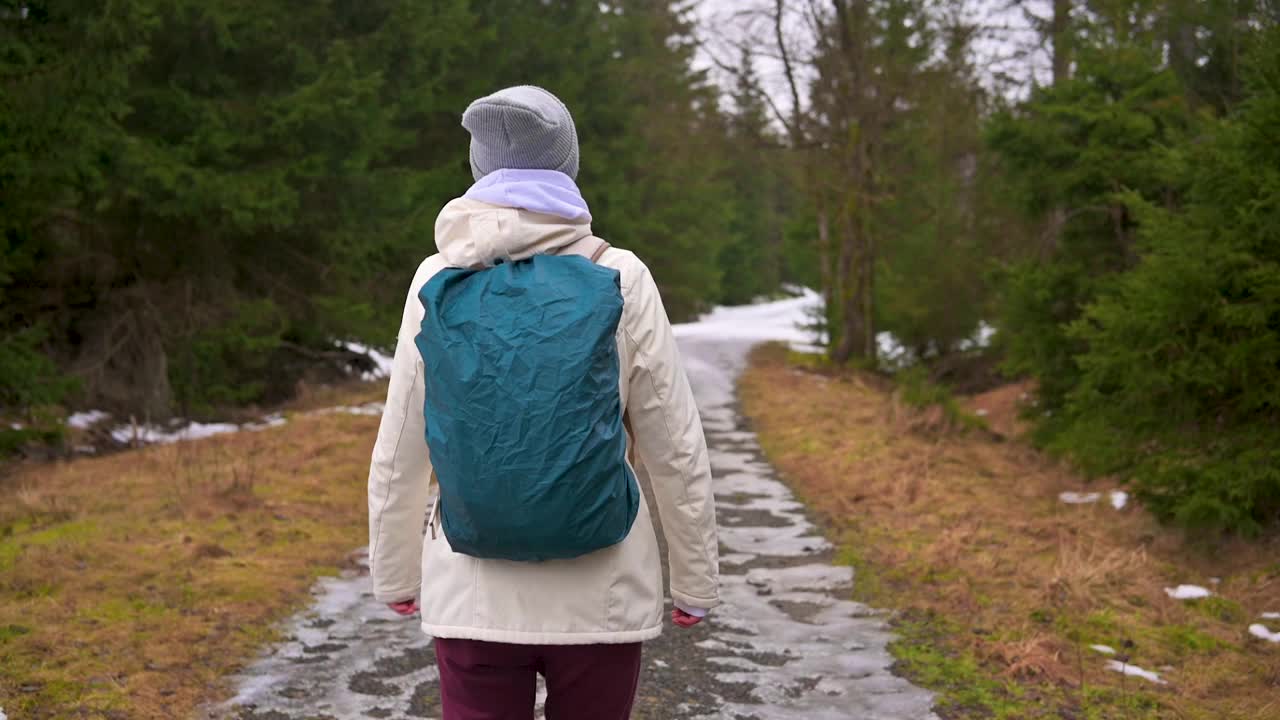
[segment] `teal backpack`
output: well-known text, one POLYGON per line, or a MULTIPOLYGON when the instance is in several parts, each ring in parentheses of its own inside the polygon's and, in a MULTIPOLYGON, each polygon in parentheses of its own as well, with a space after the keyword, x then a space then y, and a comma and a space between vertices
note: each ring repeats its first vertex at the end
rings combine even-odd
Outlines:
POLYGON ((578 557, 624 540, 638 512, 639 488, 625 457, 626 444, 620 395, 616 333, 623 306, 619 272, 595 263, 609 244, 590 237, 596 248, 589 258, 580 254, 538 255, 481 269, 446 268, 433 276, 418 293, 425 311, 416 343, 424 363, 426 439, 439 488, 438 508, 446 538, 454 551, 478 557, 530 561, 578 557))

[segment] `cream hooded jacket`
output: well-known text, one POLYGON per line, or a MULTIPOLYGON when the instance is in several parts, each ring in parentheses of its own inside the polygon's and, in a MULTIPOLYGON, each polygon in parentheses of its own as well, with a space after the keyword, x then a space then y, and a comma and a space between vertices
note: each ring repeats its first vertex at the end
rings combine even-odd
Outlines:
MULTIPOLYGON (((373 454, 368 484, 370 531, 370 568, 376 600, 392 603, 419 595, 423 630, 433 636, 525 644, 625 643, 650 639, 660 634, 664 602, 659 552, 649 506, 643 497, 631 531, 621 543, 578 558, 531 563, 477 558, 453 552, 440 528, 423 533, 434 489, 430 487, 431 464, 424 429, 424 365, 414 343, 424 313, 417 293, 442 268, 493 264, 494 259, 520 260, 538 253, 554 253, 592 236, 588 223, 463 198, 448 203, 437 220, 435 234, 438 253, 421 262, 409 289, 395 352, 387 401, 373 454)), ((616 338, 620 363, 620 396, 635 436, 629 439, 639 460, 638 479, 650 482, 668 544, 672 599, 683 606, 708 609, 718 605, 718 546, 709 462, 702 426, 659 292, 646 266, 633 253, 610 247, 598 262, 619 271, 624 307, 616 338)))

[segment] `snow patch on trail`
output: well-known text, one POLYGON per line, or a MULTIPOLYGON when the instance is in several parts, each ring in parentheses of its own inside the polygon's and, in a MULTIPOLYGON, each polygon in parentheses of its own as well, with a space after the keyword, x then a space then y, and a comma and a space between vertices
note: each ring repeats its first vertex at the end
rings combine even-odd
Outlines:
POLYGON ((3 708, 0 708, 0 720, 7 720, 7 716, 4 711, 3 708))
POLYGON ((1165 588, 1166 594, 1173 599, 1182 600, 1201 599, 1211 596, 1213 593, 1208 589, 1197 585, 1181 584, 1174 588, 1165 588))
POLYGON ((438 675, 435 664, 409 666, 403 674, 379 673, 375 681, 392 692, 386 695, 358 693, 350 688, 358 678, 377 670, 379 661, 409 652, 425 653, 432 640, 420 631, 413 620, 400 618, 374 599, 367 570, 367 551, 362 548, 354 559, 357 566, 335 577, 320 578, 313 590, 314 602, 308 610, 292 617, 282 628, 286 640, 269 647, 251 666, 231 678, 237 691, 234 698, 209 708, 202 717, 231 718, 240 716, 236 706, 247 706, 263 716, 292 718, 299 707, 298 695, 305 694, 313 711, 305 716, 367 717, 390 708, 393 716, 402 717, 411 713, 410 696, 417 686, 436 682, 438 675))
POLYGON ((1126 675, 1139 677, 1147 680, 1153 683, 1162 685, 1167 684, 1156 672, 1149 671, 1137 666, 1114 660, 1109 660, 1106 665, 1107 669, 1122 673, 1126 675))
POLYGON ((1107 655, 1116 655, 1116 650, 1108 645, 1098 644, 1094 644, 1089 647, 1097 652, 1107 655))
MULTIPOLYGON (((895 638, 884 613, 848 599, 855 579, 851 567, 830 565, 832 546, 805 514, 804 506, 777 478, 737 411, 734 381, 745 366, 750 346, 768 340, 807 344, 812 336, 800 327, 808 318, 804 311, 821 301, 814 292, 794 298, 752 307, 717 309, 699 323, 676 326, 682 356, 707 434, 722 546, 721 608, 698 632, 704 633, 696 648, 669 645, 658 653, 688 652, 712 665, 710 681, 735 690, 732 698, 717 698, 711 689, 705 702, 674 704, 663 717, 715 720, 731 717, 755 717, 761 720, 841 720, 845 718, 937 720, 931 694, 892 674, 893 659, 886 646, 895 638)), ((230 720, 250 705, 255 717, 364 717, 376 713, 407 716, 417 695, 430 699, 439 693, 435 666, 424 661, 430 640, 374 600, 367 575, 321 580, 312 608, 285 626, 286 642, 271 646, 257 662, 232 679, 237 696, 215 710, 213 717, 230 720), (390 675, 379 663, 405 658, 415 652, 420 661, 409 675, 390 675), (352 684, 376 678, 376 688, 352 684)), ((653 670, 668 671, 682 663, 672 655, 648 655, 653 670)), ((380 403, 319 411, 372 414, 383 411, 380 403)))
POLYGON ((1262 612, 1259 617, 1262 619, 1280 619, 1280 612, 1262 612))
POLYGON ((894 637, 883 612, 848 599, 855 579, 852 567, 830 565, 831 545, 805 515, 804 506, 776 476, 763 457, 753 433, 747 432, 735 408, 734 380, 744 367, 749 346, 764 341, 804 342, 805 310, 821 300, 815 293, 758 307, 718 309, 698 323, 676 327, 682 354, 708 439, 722 550, 721 609, 712 618, 709 637, 696 644, 718 668, 713 674, 718 682, 747 689, 743 697, 719 700, 716 714, 697 716, 697 720, 719 720, 730 717, 755 717, 764 720, 822 720, 854 717, 938 719, 931 711, 933 696, 890 672, 894 660, 885 648, 894 637), (759 566, 741 570, 739 563, 758 562, 759 566))

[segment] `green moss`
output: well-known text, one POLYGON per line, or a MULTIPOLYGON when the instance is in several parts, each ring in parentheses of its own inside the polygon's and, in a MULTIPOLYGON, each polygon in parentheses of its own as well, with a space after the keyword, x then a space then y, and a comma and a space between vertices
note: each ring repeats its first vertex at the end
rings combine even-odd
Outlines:
POLYGON ((792 350, 788 347, 786 350, 786 364, 790 366, 814 369, 827 369, 832 367, 830 360, 825 354, 800 352, 792 350))
POLYGON ((1249 617, 1239 603, 1217 595, 1202 599, 1188 602, 1186 606, 1208 617, 1227 623, 1241 623, 1249 617))
POLYGON ((6 570, 12 567, 20 554, 30 547, 45 546, 60 544, 82 544, 99 530, 97 524, 89 520, 76 520, 62 523, 33 532, 15 532, 0 543, 0 571, 6 570))
POLYGON ((31 632, 31 628, 22 625, 14 624, 8 624, 10 625, 0 626, 0 645, 11 639, 27 634, 31 632))
POLYGON ((135 622, 143 619, 159 617, 171 611, 164 606, 156 604, 140 598, 109 598, 99 602, 80 609, 77 614, 80 618, 105 623, 135 622))
POLYGON ((1228 646, 1224 642, 1190 625, 1171 625, 1158 628, 1156 634, 1163 646, 1179 656, 1214 652, 1228 646))
POLYGON ((1052 610, 1045 608, 1037 608, 1030 611, 1028 615, 1030 620, 1038 624, 1046 625, 1054 622, 1054 615, 1052 610))
MULTIPOLYGON (((1082 690, 1082 717, 1088 720, 1152 720, 1163 717, 1158 699, 1151 694, 1136 689, 1127 682, 1125 687, 1089 686, 1082 690)), ((1145 682, 1140 679, 1135 682, 1145 682)))
POLYGON ((883 594, 882 578, 874 566, 858 551, 853 543, 842 544, 834 560, 837 564, 849 566, 854 569, 854 599, 862 602, 873 603, 883 594))
POLYGON ((956 634, 960 630, 935 617, 905 621, 895 627, 901 638, 890 645, 890 651, 898 661, 895 669, 914 682, 937 693, 937 709, 947 718, 968 718, 1023 719, 1041 716, 1046 708, 1038 701, 1027 696, 1019 686, 992 677, 971 654, 947 648, 936 641, 939 637, 956 634))

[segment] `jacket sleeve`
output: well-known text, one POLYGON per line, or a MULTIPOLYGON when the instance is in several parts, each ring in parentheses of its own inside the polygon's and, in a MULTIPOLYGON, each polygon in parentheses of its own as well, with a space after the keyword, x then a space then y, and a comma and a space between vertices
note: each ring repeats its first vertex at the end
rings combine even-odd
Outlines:
POLYGON ((625 302, 631 307, 624 327, 633 349, 634 362, 629 375, 627 412, 632 426, 637 453, 650 479, 668 549, 672 600, 686 607, 709 609, 718 605, 718 544, 710 464, 702 424, 685 371, 679 358, 676 342, 657 287, 647 267, 629 289, 625 302))
POLYGON ((420 592, 423 531, 428 501, 431 466, 425 438, 423 365, 414 341, 420 323, 415 279, 407 298, 392 365, 388 394, 372 456, 368 482, 369 526, 369 565, 375 599, 382 602, 394 602, 415 597, 420 592))

